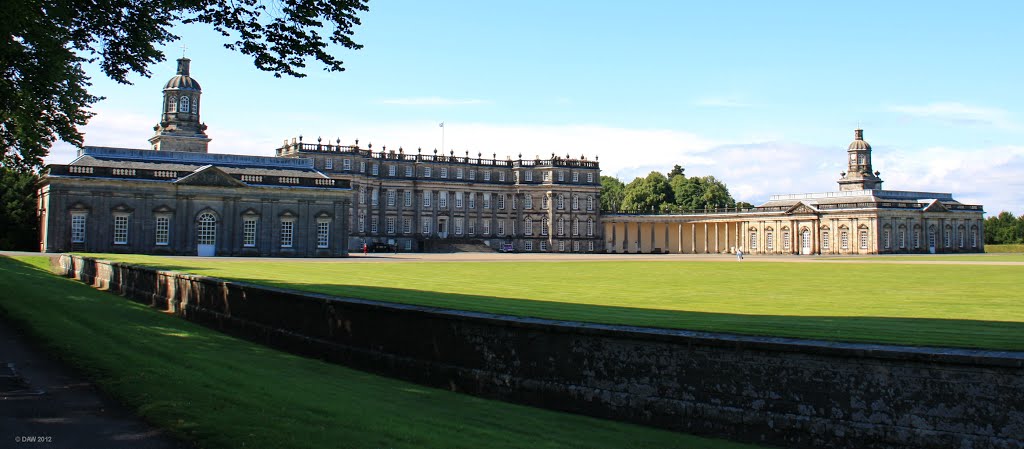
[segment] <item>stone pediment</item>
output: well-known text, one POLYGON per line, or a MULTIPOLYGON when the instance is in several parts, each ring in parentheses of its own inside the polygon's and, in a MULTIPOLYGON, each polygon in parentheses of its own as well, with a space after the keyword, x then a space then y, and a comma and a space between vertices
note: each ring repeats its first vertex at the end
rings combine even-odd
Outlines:
POLYGON ((929 212, 948 212, 949 209, 944 206, 939 200, 934 200, 928 204, 922 211, 929 212))
POLYGON ((790 215, 811 214, 815 214, 819 212, 816 209, 803 203, 804 202, 798 202, 785 212, 785 214, 790 215))
POLYGON ((196 170, 192 173, 176 181, 175 184, 183 185, 202 186, 225 187, 246 187, 246 184, 232 177, 216 167, 211 165, 207 165, 196 170))

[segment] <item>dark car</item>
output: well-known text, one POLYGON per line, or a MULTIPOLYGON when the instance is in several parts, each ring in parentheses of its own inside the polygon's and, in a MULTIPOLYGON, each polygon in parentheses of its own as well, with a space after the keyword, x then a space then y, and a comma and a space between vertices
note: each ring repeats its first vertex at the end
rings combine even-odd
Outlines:
POLYGON ((380 242, 376 242, 369 245, 369 251, 377 253, 394 252, 394 246, 386 243, 380 242))

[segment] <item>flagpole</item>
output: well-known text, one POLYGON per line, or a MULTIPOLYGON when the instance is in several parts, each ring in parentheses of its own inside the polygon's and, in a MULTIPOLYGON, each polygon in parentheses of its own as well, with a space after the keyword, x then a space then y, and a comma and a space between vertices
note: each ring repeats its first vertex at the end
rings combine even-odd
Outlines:
POLYGON ((441 152, 443 156, 445 148, 444 139, 445 130, 444 127, 444 122, 442 122, 438 125, 441 127, 442 131, 442 145, 441 152))

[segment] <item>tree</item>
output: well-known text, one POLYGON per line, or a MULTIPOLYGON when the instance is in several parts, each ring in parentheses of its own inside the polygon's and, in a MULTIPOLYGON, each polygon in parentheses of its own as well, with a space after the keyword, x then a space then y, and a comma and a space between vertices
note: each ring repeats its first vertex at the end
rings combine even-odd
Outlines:
POLYGON ((307 61, 313 59, 323 64, 328 71, 343 71, 342 61, 328 52, 328 42, 354 50, 362 47, 351 39, 353 28, 361 23, 357 14, 368 10, 367 0, 321 0, 272 2, 268 5, 256 0, 221 2, 209 0, 117 0, 82 3, 63 0, 12 0, 4 4, 4 18, 0 22, 0 142, 3 150, 0 160, 4 166, 24 169, 39 166, 56 138, 81 147, 82 137, 78 130, 92 115, 87 108, 101 99, 88 93, 90 79, 82 68, 82 63, 98 61, 102 72, 116 82, 127 83, 130 72, 149 77, 149 66, 165 59, 158 47, 178 39, 170 30, 178 23, 201 23, 209 25, 233 42, 224 45, 228 48, 253 57, 255 66, 279 77, 284 74, 303 78, 307 61))
POLYGON ((673 178, 672 187, 675 194, 675 205, 684 210, 698 210, 735 207, 735 201, 731 196, 726 185, 712 176, 685 178, 678 176, 673 178))
POLYGON ((622 204, 622 209, 630 211, 655 211, 662 210, 662 204, 667 203, 671 203, 672 195, 672 191, 665 176, 658 172, 652 171, 646 178, 637 178, 625 187, 622 204))
POLYGON ((625 185, 615 177, 601 175, 600 178, 601 189, 600 200, 600 206, 601 210, 610 211, 616 211, 620 210, 624 193, 625 185))
POLYGON ((38 250, 39 239, 37 231, 38 223, 36 212, 35 191, 38 178, 34 172, 21 170, 16 170, 9 167, 0 167, 0 250, 38 250))
POLYGON ((685 179, 685 169, 679 165, 677 163, 667 175, 666 177, 670 180, 676 176, 681 176, 685 179))
POLYGON ((706 209, 729 208, 735 207, 735 201, 731 196, 726 185, 712 176, 709 175, 702 178, 704 188, 700 198, 706 209))

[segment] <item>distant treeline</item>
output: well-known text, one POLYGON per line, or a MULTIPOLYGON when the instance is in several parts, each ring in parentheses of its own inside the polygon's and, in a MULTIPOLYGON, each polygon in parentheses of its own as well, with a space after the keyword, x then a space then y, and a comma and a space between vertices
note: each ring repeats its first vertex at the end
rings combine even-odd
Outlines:
POLYGON ((684 168, 676 164, 666 175, 654 170, 645 177, 636 177, 629 185, 612 176, 601 176, 600 180, 602 185, 601 210, 619 212, 679 212, 754 207, 749 203, 735 201, 725 184, 713 176, 695 177, 685 177, 684 168))
POLYGON ((1024 244, 1024 215, 1016 217, 1010 212, 1004 211, 996 216, 992 216, 985 219, 985 226, 984 230, 985 244, 1024 244))

